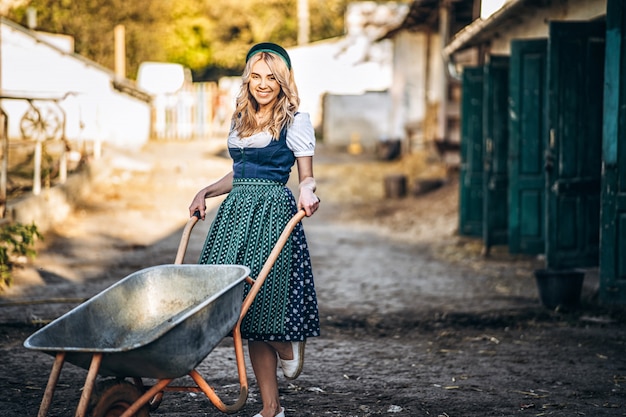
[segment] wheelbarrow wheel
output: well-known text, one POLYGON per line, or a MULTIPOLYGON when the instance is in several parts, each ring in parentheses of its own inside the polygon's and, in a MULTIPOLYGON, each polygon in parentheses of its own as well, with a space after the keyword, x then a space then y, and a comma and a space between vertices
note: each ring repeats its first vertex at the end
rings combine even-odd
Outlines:
MULTIPOLYGON (((92 417, 118 417, 124 413, 130 406, 138 400, 142 393, 138 387, 127 381, 121 380, 107 380, 98 384, 92 396, 90 405, 88 415, 92 417)), ((145 405, 133 417, 149 417, 149 406, 145 405)))

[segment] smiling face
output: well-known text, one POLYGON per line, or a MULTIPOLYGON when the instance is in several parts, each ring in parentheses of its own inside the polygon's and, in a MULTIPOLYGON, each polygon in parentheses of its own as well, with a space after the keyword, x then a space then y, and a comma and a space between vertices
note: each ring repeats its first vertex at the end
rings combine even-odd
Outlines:
POLYGON ((258 112, 265 108, 271 108, 278 98, 281 88, 275 76, 265 61, 261 59, 254 63, 251 69, 249 88, 250 93, 254 98, 258 104, 258 112))

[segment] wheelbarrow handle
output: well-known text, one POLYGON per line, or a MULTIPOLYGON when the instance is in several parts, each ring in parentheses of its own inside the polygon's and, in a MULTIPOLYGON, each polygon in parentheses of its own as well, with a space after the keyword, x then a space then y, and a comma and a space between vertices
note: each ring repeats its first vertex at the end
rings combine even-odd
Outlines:
POLYGON ((189 219, 185 225, 174 263, 177 264, 182 264, 184 259, 185 254, 187 249, 191 232, 193 228, 200 218, 200 212, 196 211, 189 219))

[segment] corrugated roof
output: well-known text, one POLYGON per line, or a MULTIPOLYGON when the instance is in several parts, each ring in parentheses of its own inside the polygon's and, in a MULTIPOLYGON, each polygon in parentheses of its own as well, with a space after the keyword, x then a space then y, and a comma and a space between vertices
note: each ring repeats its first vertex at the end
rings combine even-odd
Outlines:
POLYGON ((438 31, 440 10, 441 4, 446 3, 451 10, 451 15, 453 19, 451 30, 454 31, 459 23, 462 27, 472 21, 472 16, 473 0, 416 0, 411 3, 409 10, 401 24, 391 29, 378 40, 390 38, 399 32, 404 30, 412 32, 429 31, 438 31))

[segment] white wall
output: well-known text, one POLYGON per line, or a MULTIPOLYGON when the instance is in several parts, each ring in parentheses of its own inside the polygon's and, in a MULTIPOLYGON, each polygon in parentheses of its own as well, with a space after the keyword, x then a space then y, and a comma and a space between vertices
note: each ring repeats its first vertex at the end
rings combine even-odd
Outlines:
POLYGON ((367 91, 380 91, 387 90, 391 84, 391 42, 385 42, 372 47, 365 38, 352 39, 347 37, 317 42, 306 46, 287 49, 291 58, 295 76, 301 99, 300 111, 310 113, 314 127, 322 124, 322 101, 325 94, 337 94, 355 95, 362 94, 367 91), (370 61, 363 61, 367 54, 372 57, 370 61), (369 47, 373 49, 368 52, 369 47))
MULTIPOLYGON (((0 26, 0 65, 0 87, 4 95, 31 97, 61 97, 69 91, 78 93, 58 103, 67 114, 66 135, 67 139, 101 140, 118 146, 133 147, 142 146, 150 137, 150 104, 144 101, 117 90, 111 85, 114 78, 113 72, 47 41, 48 36, 41 36, 12 22, 2 19, 0 26)), ((9 116, 9 136, 12 140, 21 138, 20 121, 28 107, 27 101, 3 99, 1 105, 9 116)), ((51 101, 35 101, 34 105, 44 107, 52 105, 51 101)))
MULTIPOLYGON (((414 129, 418 126, 422 126, 427 115, 427 105, 436 105, 441 102, 442 89, 440 88, 445 76, 441 54, 441 43, 439 33, 413 32, 404 30, 397 33, 393 38, 394 49, 393 78, 391 90, 392 104, 390 127, 391 132, 388 137, 402 139, 406 136, 405 129, 409 124, 414 129)), ((419 141, 423 140, 420 127, 419 141)))
POLYGON ((517 23, 512 23, 508 26, 506 31, 501 31, 500 36, 492 38, 491 54, 510 54, 510 41, 513 39, 522 39, 542 37, 548 38, 549 21, 570 20, 591 20, 606 14, 606 0, 569 0, 565 2, 555 2, 544 8, 538 8, 532 13, 522 16, 517 23))

